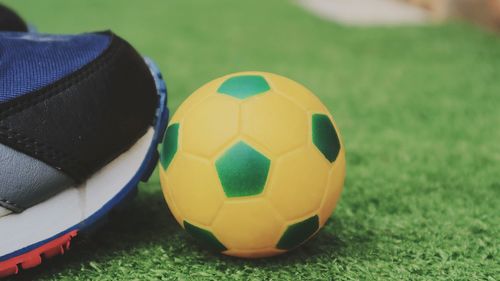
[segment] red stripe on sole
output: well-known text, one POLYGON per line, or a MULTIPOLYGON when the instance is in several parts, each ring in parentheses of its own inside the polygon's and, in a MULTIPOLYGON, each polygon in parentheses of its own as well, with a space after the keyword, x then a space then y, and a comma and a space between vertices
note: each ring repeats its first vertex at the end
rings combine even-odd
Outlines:
POLYGON ((2 262, 0 262, 0 278, 19 273, 19 266, 25 269, 32 268, 41 264, 42 260, 42 256, 45 258, 50 258, 55 256, 64 254, 64 251, 69 249, 70 245, 71 239, 77 236, 77 230, 73 230, 35 249, 23 254, 2 262))

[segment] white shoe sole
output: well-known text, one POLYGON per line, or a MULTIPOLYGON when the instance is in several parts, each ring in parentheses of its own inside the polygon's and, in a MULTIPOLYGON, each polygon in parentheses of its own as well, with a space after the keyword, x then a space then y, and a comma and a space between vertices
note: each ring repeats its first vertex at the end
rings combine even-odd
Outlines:
POLYGON ((0 218, 0 257, 6 256, 27 246, 35 244, 55 236, 90 218, 122 191, 137 173, 146 160, 145 158, 154 138, 154 129, 150 128, 146 134, 132 147, 99 171, 84 183, 73 188, 69 188, 47 200, 36 205, 19 214, 11 214, 0 218))

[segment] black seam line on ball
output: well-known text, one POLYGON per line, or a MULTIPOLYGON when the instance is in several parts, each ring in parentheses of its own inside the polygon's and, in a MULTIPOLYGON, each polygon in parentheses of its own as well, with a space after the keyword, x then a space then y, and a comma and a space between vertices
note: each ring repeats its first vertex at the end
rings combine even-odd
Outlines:
MULTIPOLYGON (((76 168, 74 173, 69 172, 70 169, 64 169, 65 172, 78 182, 82 181, 87 173, 92 170, 83 163, 79 163, 74 156, 68 155, 33 138, 24 137, 13 129, 5 125, 5 120, 14 114, 19 113, 59 95, 71 87, 73 87, 91 78, 97 72, 109 65, 109 63, 124 46, 124 42, 110 32, 105 32, 102 34, 107 34, 111 36, 111 42, 108 48, 99 56, 95 60, 78 70, 74 73, 44 88, 32 92, 11 102, 0 104, 0 140, 3 139, 6 143, 10 143, 16 145, 20 145, 26 148, 37 146, 38 150, 32 151, 35 155, 40 154, 68 165, 71 168, 76 168)), ((59 169, 62 167, 55 167, 59 169)))
POLYGON ((0 199, 0 207, 2 207, 7 209, 15 213, 20 213, 27 209, 11 201, 1 198, 0 199))

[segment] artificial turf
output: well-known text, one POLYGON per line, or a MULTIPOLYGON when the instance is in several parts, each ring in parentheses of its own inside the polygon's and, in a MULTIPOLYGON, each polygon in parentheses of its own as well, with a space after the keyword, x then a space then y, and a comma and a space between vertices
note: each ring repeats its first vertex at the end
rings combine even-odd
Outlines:
POLYGON ((39 268, 23 272, 16 280, 277 280, 383 280, 500 280, 499 254, 500 214, 500 36, 463 23, 406 27, 343 27, 317 18, 288 1, 237 1, 231 0, 209 1, 184 0, 174 1, 10 1, 5 2, 16 9, 42 32, 73 33, 110 28, 128 40, 143 53, 158 62, 167 80, 170 96, 170 106, 173 111, 196 88, 215 77, 242 70, 261 70, 279 73, 299 81, 308 86, 327 104, 341 130, 347 153, 347 177, 341 201, 334 215, 316 238, 292 253, 275 258, 259 260, 241 260, 212 254, 197 246, 172 219, 164 202, 156 175, 142 187, 137 199, 89 238, 80 241, 65 255, 46 262, 39 268))

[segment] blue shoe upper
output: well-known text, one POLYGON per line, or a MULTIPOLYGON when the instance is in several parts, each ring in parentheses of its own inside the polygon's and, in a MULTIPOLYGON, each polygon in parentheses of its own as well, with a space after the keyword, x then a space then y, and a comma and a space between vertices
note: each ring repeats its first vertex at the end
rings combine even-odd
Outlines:
MULTIPOLYGON (((111 36, 102 34, 64 35, 50 35, 16 32, 0 32, 0 104, 17 98, 23 95, 40 89, 76 71, 86 65, 104 52, 111 42, 111 36)), ((72 180, 63 173, 36 159, 14 150, 0 143, 0 163, 10 163, 0 168, 0 177, 2 181, 0 188, 0 206, 15 211, 21 211, 33 202, 37 202, 54 194, 73 184, 72 180)))
POLYGON ((91 33, 76 35, 48 35, 28 33, 0 32, 0 206, 13 212, 20 212, 46 199, 71 185, 80 184, 127 150, 155 124, 157 110, 163 102, 159 103, 155 81, 145 61, 130 44, 111 32, 91 33), (19 172, 20 166, 27 170, 26 174, 19 172))
POLYGON ((109 45, 111 40, 109 35, 92 33, 93 34, 73 35, 50 35, 29 33, 7 32, 0 32, 0 103, 5 102, 44 87, 74 72, 90 62, 100 55, 109 45))

